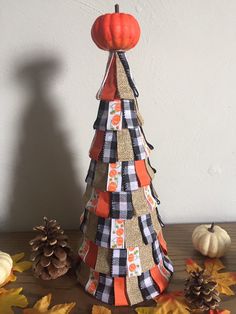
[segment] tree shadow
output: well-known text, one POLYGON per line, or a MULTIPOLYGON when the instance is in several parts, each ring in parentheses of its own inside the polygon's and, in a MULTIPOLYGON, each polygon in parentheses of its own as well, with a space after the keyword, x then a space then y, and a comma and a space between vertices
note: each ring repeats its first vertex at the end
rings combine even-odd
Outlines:
POLYGON ((41 223, 43 216, 57 219, 60 224, 65 228, 78 228, 81 211, 82 188, 78 184, 73 167, 72 155, 68 146, 66 137, 59 125, 58 114, 54 98, 50 92, 50 85, 59 70, 59 61, 53 57, 45 56, 21 64, 17 70, 16 75, 17 80, 26 88, 27 96, 25 109, 19 131, 22 138, 20 139, 15 162, 15 168, 13 168, 12 186, 9 197, 9 209, 5 224, 8 230, 14 231, 31 230, 33 226, 41 223))

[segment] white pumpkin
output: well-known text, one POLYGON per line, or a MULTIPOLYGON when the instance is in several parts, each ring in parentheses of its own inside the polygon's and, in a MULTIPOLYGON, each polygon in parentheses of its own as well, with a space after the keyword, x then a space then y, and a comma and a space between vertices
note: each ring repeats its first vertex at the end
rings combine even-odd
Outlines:
POLYGON ((230 236, 228 234, 224 229, 212 223, 211 225, 200 225, 195 228, 192 235, 192 241, 195 248, 197 250, 203 255, 206 256, 213 258, 218 258, 224 256, 227 251, 230 248, 231 242, 230 236))
POLYGON ((13 262, 11 256, 8 254, 1 251, 0 252, 0 285, 2 285, 6 280, 10 274, 13 266, 13 262))

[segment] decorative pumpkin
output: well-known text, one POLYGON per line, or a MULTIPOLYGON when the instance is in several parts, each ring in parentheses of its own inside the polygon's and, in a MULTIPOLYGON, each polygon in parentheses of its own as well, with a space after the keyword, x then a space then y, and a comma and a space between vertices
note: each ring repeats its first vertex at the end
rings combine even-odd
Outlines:
POLYGON ((119 7, 116 3, 115 8, 115 13, 107 14, 98 17, 95 21, 92 27, 91 31, 91 35, 93 40, 98 47, 104 50, 113 51, 121 50, 122 51, 126 51, 134 47, 137 43, 139 39, 140 35, 140 28, 138 23, 136 19, 132 15, 124 13, 119 13, 119 7))
POLYGON ((222 228, 213 223, 210 225, 200 225, 195 228, 192 235, 192 241, 195 248, 197 250, 203 255, 206 256, 213 258, 218 258, 223 256, 230 247, 231 243, 231 241, 230 237, 226 231, 222 228))
POLYGON ((11 256, 8 254, 1 251, 0 252, 0 285, 2 285, 6 280, 10 274, 13 266, 13 262, 11 256))

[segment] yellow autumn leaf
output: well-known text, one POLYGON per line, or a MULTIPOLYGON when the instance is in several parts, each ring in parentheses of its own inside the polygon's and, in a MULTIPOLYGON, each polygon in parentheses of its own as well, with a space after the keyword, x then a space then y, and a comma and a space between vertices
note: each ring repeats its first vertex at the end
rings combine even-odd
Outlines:
POLYGON ((157 308, 155 307, 139 307, 134 310, 139 314, 155 314, 159 313, 157 308))
POLYGON ((235 295, 234 291, 229 287, 236 284, 236 273, 234 272, 219 272, 220 270, 225 269, 225 267, 221 261, 220 259, 206 259, 204 263, 205 267, 205 270, 212 276, 213 280, 217 282, 217 290, 221 293, 230 296, 235 295))
POLYGON ((111 314, 111 311, 110 310, 103 306, 93 305, 92 312, 92 314, 111 314))
POLYGON ((14 313, 12 309, 13 306, 23 308, 27 306, 28 304, 27 298, 23 295, 20 294, 23 288, 10 289, 8 290, 1 288, 0 291, 0 313, 3 314, 12 314, 14 313))
POLYGON ((189 309, 187 305, 182 291, 173 291, 173 292, 161 294, 161 295, 155 298, 155 300, 157 303, 156 312, 153 313, 162 314, 189 314, 189 309))
POLYGON ((74 307, 76 303, 72 302, 73 303, 68 303, 56 305, 54 306, 50 309, 48 309, 50 305, 52 296, 53 295, 49 294, 37 301, 33 307, 34 308, 28 308, 23 310, 23 314, 42 314, 40 313, 49 314, 67 314, 71 312, 71 311, 74 307))
MULTIPOLYGON (((217 290, 222 294, 229 295, 227 296, 233 295, 235 294, 233 290, 229 287, 236 284, 236 273, 234 272, 218 272, 226 267, 223 264, 220 259, 206 259, 204 263, 205 269, 204 267, 204 271, 208 273, 217 284, 217 290)), ((202 269, 196 262, 191 259, 187 259, 189 260, 186 260, 186 268, 187 272, 202 270, 202 269)))
POLYGON ((29 261, 21 261, 20 263, 20 259, 21 260, 24 258, 25 254, 23 253, 19 253, 17 254, 12 256, 13 264, 13 271, 22 272, 29 269, 30 267, 31 269, 32 263, 29 261))

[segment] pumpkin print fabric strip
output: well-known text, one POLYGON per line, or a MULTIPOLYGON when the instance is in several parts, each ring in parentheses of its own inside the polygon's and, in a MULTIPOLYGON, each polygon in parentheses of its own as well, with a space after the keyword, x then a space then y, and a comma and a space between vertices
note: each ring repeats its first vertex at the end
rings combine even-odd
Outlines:
MULTIPOLYGON (((122 129, 127 129, 125 128, 131 129, 135 128, 139 126, 137 115, 135 108, 134 100, 121 99, 121 108, 122 112, 121 116, 122 120, 122 129)), ((114 128, 110 129, 110 125, 108 125, 108 114, 110 106, 110 102, 105 100, 101 100, 100 103, 97 117, 92 128, 103 131, 110 130, 114 130, 112 129, 114 128)))
POLYGON ((122 164, 121 162, 118 162, 114 163, 110 163, 108 167, 108 171, 107 186, 107 191, 113 192, 120 191, 121 191, 122 177, 121 170, 122 172, 122 164))
POLYGON ((144 187, 144 191, 145 197, 148 203, 150 210, 151 211, 155 210, 157 207, 157 203, 153 196, 152 195, 151 189, 149 185, 145 186, 144 187))
POLYGON ((140 247, 130 247, 128 248, 127 249, 127 265, 128 275, 129 277, 136 276, 140 276, 142 272, 140 259, 139 248, 140 247))
POLYGON ((111 228, 110 243, 110 247, 113 249, 123 249, 125 245, 125 240, 124 227, 125 221, 121 219, 111 219, 111 228))
POLYGON ((97 289, 99 277, 99 273, 91 269, 90 268, 90 272, 89 279, 85 287, 85 290, 92 295, 95 295, 97 289))
POLYGON ((119 100, 109 101, 108 115, 107 124, 107 130, 121 130, 122 128, 122 116, 121 101, 119 100))

